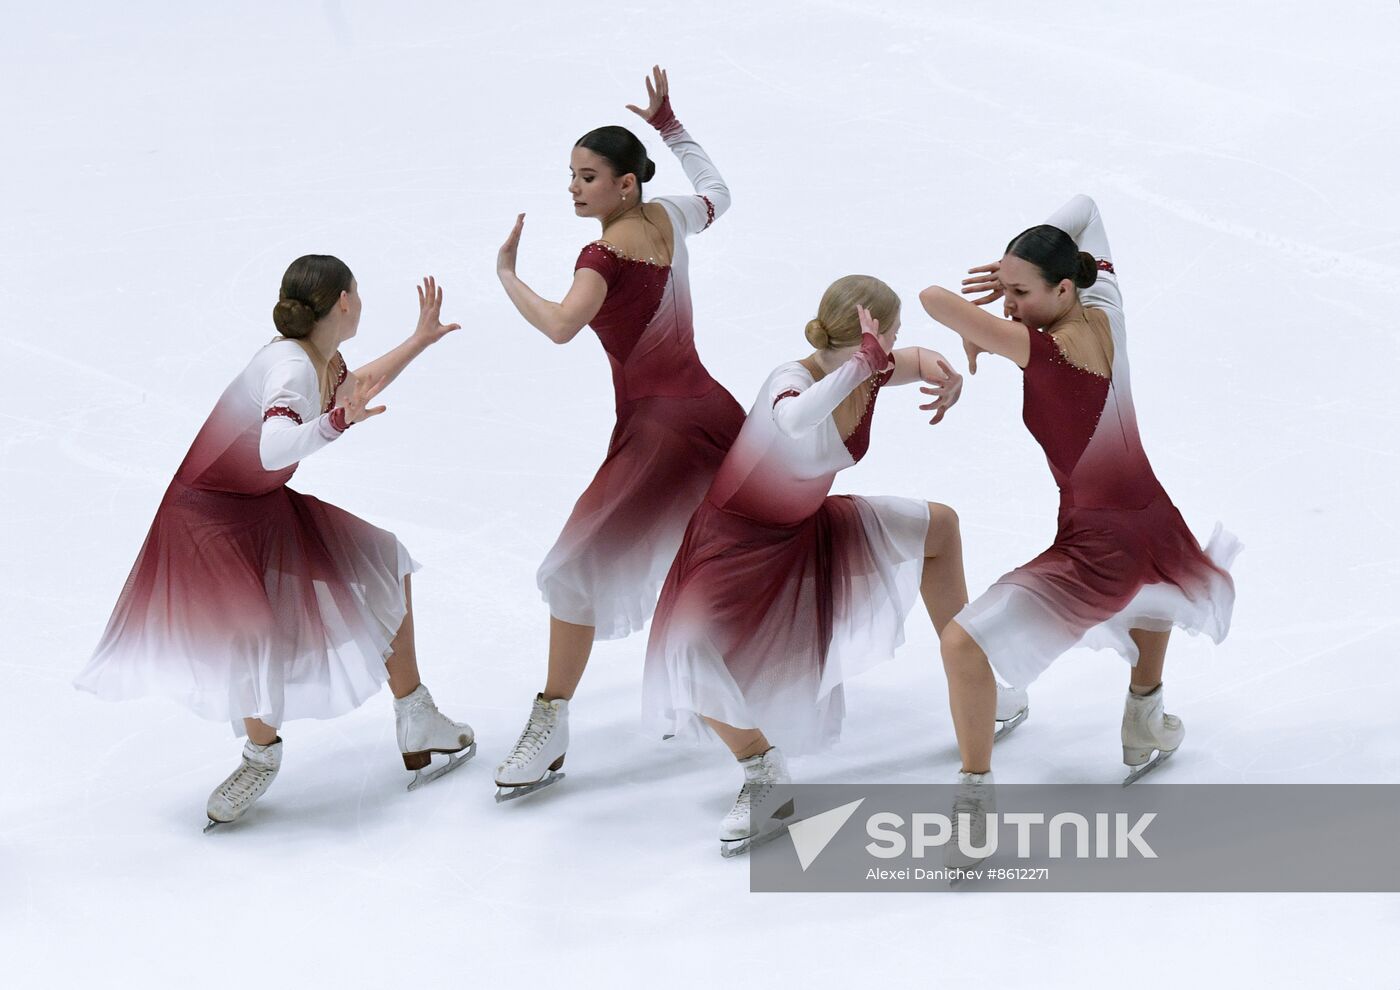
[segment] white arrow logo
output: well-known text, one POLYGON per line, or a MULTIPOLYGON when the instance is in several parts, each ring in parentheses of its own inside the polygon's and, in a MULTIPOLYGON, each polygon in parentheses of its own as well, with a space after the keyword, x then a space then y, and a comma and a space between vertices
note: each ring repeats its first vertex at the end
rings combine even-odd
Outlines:
POLYGON ((864 798, 791 824, 788 828, 803 871, 817 858, 865 799, 864 798))

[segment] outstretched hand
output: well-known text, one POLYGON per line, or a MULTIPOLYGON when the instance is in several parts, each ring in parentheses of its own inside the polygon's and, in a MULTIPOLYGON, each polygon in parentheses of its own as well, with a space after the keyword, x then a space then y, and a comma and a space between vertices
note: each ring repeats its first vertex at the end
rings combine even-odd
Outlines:
POLYGON ((370 408, 367 404, 387 385, 387 377, 382 376, 372 383, 357 378, 351 394, 343 407, 347 425, 359 422, 385 412, 387 407, 382 405, 370 408))
POLYGON ((642 117, 646 121, 650 122, 667 98, 669 90, 667 72, 658 65, 654 65, 652 72, 652 76, 646 80, 646 86, 648 97, 648 106, 644 109, 632 104, 627 104, 626 108, 642 117))
POLYGON ((971 295, 982 291, 987 294, 970 301, 979 306, 986 305, 1003 297, 1004 289, 999 279, 999 262, 995 262, 969 269, 968 273, 974 277, 963 280, 961 292, 965 295, 971 295))
POLYGON ((941 421, 949 408, 959 400, 963 382, 962 376, 951 367, 943 356, 934 352, 920 353, 919 372, 921 380, 927 384, 920 387, 921 392, 932 397, 933 401, 919 406, 920 410, 936 412, 929 422, 933 426, 941 421))
POLYGON ((433 276, 427 276, 417 288, 419 300, 420 313, 415 335, 425 339, 428 344, 434 343, 451 332, 460 328, 460 324, 455 323, 445 325, 440 322, 440 315, 443 299, 443 290, 437 285, 433 276))
POLYGON ((517 252, 523 230, 525 214, 521 213, 517 218, 512 230, 498 252, 497 265, 497 273, 514 273, 516 264, 517 252))

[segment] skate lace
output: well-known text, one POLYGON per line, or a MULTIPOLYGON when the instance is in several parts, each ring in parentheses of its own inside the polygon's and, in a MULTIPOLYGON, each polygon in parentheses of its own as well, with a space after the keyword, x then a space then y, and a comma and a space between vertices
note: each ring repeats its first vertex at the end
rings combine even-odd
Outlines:
POLYGON ((745 781, 740 791, 734 807, 731 811, 731 816, 751 816, 754 806, 761 806, 763 802, 771 792, 776 782, 768 779, 745 781))
POLYGON ((505 762, 509 764, 527 764, 536 756, 545 743, 550 728, 547 721, 533 713, 530 719, 510 754, 505 762))
POLYGON ((249 798, 267 776, 271 776, 272 770, 259 768, 245 762, 220 788, 220 796, 234 805, 240 804, 249 798))
POLYGON ((969 797, 958 796, 953 800, 950 845, 956 845, 961 833, 961 814, 968 814, 973 843, 980 846, 985 838, 986 818, 981 802, 969 797))

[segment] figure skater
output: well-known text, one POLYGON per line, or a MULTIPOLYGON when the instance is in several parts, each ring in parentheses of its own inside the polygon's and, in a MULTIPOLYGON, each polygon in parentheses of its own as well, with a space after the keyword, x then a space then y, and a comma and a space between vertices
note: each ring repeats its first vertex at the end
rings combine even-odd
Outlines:
POLYGON ((900 328, 900 300, 884 281, 852 274, 829 286, 805 332, 814 352, 769 373, 735 443, 689 526, 660 598, 651 632, 644 676, 644 708, 665 733, 684 737, 717 734, 743 769, 744 784, 720 827, 721 854, 732 856, 782 831, 792 810, 755 816, 774 786, 789 782, 784 756, 823 748, 840 737, 846 679, 891 656, 904 639, 904 619, 920 593, 939 634, 967 601, 957 516, 947 505, 899 497, 829 495, 836 474, 855 465, 867 452, 877 397, 883 387, 920 381, 936 425, 961 393, 961 378, 940 354, 918 347, 892 349, 900 328))
POLYGON ((282 336, 263 346, 221 395, 166 492, 99 645, 75 684, 110 701, 157 694, 178 701, 205 718, 230 721, 247 739, 240 764, 208 799, 209 828, 241 818, 273 782, 282 760, 281 726, 291 718, 335 718, 361 705, 387 680, 393 693, 398 745, 414 786, 458 766, 476 750, 472 728, 443 717, 418 675, 409 574, 418 567, 395 536, 323 501, 287 488, 299 461, 338 439, 353 425, 386 411, 370 403, 412 360, 459 325, 439 322, 443 293, 430 276, 419 289, 419 324, 404 343, 349 375, 338 347, 357 333, 362 302, 351 270, 338 258, 313 254, 296 259, 286 271, 272 319, 282 336), (456 754, 436 770, 424 775, 434 753, 456 754))
MULTIPOLYGON (((1024 370, 1024 422, 1043 449, 1061 494, 1057 538, 1048 550, 1005 576, 958 614, 941 641, 962 765, 955 809, 970 812, 975 846, 991 806, 994 675, 1017 689, 1028 685, 1058 656, 1076 645, 1116 649, 1132 666, 1121 731, 1124 763, 1137 770, 1124 781, 1130 783, 1174 753, 1185 737, 1181 719, 1164 712, 1162 674, 1170 629, 1175 625, 1220 642, 1228 632, 1235 594, 1229 569, 1240 544, 1219 526, 1204 552, 1155 476, 1142 447, 1131 397, 1124 314, 1106 232, 1094 201, 1080 194, 1044 223, 1014 237, 1000 261, 971 269, 963 293, 986 292, 972 303, 945 289, 930 286, 919 296, 929 315, 961 335, 974 374, 978 354, 988 352, 1009 358, 1024 370), (1005 321, 978 308, 1002 298, 1005 321)), ((952 852, 950 863, 966 866, 977 859, 952 852)))
POLYGON ((743 410, 703 366, 694 346, 686 237, 706 229, 731 203, 728 189, 707 156, 676 119, 669 103, 667 74, 657 66, 647 81, 648 107, 627 106, 657 129, 688 175, 696 194, 643 200, 643 186, 655 173, 643 143, 623 127, 607 126, 586 133, 572 149, 570 190, 576 215, 601 221, 601 238, 581 249, 569 293, 558 304, 539 297, 514 273, 523 213, 498 254, 498 274, 511 300, 527 320, 555 343, 568 343, 588 324, 597 332, 611 364, 618 416, 606 457, 540 568, 536 580, 550 611, 548 675, 517 744, 496 770, 497 800, 518 797, 558 780, 568 746, 568 706, 585 668, 595 639, 622 638, 645 625, 688 521, 743 422, 743 410))

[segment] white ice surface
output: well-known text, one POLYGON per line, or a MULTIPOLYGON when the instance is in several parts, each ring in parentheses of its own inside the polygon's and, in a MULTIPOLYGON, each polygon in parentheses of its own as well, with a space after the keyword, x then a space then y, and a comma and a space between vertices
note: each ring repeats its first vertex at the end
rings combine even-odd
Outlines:
MULTIPOLYGON (((678 115, 714 158, 735 193, 733 210, 692 245, 697 330, 703 359, 745 406, 772 365, 803 354, 802 328, 829 280, 852 271, 880 274, 906 299, 902 340, 960 353, 917 309, 918 288, 955 281, 1077 190, 1095 195, 1106 218, 1125 292, 1138 411, 1155 469, 1200 537, 1220 518, 1244 540, 1234 632, 1222 648, 1181 636, 1171 647, 1168 695, 1191 735, 1161 778, 1181 782, 1400 782, 1395 707, 1400 546, 1395 519, 1400 218, 1396 3, 710 4, 37 4, 6 0, 1 10, 0 345, 9 397, 0 413, 4 649, 0 657, 0 983, 7 987, 136 986, 848 985, 1190 987, 1394 987, 1400 895, 749 895, 745 861, 721 861, 714 834, 739 778, 720 751, 673 749, 637 731, 642 636, 600 646, 574 705, 567 781, 546 795, 498 808, 490 778, 541 684, 547 621, 532 574, 604 451, 613 413, 607 365, 592 336, 555 348, 516 316, 494 278, 494 253, 518 211, 528 212, 519 271, 556 299, 594 225, 574 218, 565 189, 570 143, 591 126, 624 123, 654 60, 669 67, 678 115), (351 363, 396 343, 413 325, 415 278, 436 273, 462 331, 430 352, 386 395, 391 411, 304 464, 294 483, 397 532, 425 566, 415 586, 421 665, 442 707, 478 728, 478 761, 420 793, 405 794, 387 691, 346 719, 287 726, 285 770, 246 825, 202 836, 204 797, 237 759, 230 733, 160 701, 107 705, 69 687, 105 622, 163 489, 216 396, 263 340, 283 267, 306 251, 340 254, 357 273, 366 307, 351 363)), ((972 593, 1050 542, 1056 499, 1044 460, 1020 424, 1018 372, 990 359, 942 426, 923 426, 912 391, 883 398, 869 458, 840 481, 850 491, 931 497, 961 511, 972 593)), ((844 743, 793 768, 807 781, 949 781, 957 762, 934 634, 919 612, 899 658, 853 685, 844 743)), ((996 756, 1001 782, 1116 781, 1124 666, 1115 656, 1069 654, 1033 688, 1033 718, 996 756)), ((656 193, 684 191, 682 172, 650 132, 656 193)))

